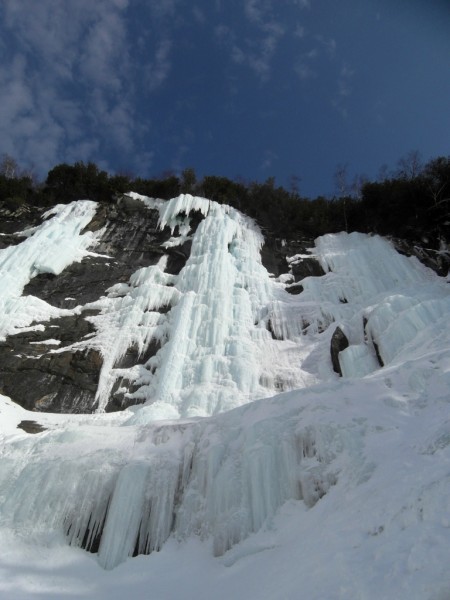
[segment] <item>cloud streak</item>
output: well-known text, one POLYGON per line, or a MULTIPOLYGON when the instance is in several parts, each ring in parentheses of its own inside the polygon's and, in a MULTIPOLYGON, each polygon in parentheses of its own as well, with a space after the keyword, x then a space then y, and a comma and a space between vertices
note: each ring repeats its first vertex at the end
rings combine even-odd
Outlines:
MULTIPOLYGON (((34 166, 42 175, 54 164, 65 161, 98 159, 99 154, 107 155, 112 145, 126 153, 132 153, 148 128, 136 116, 136 81, 145 81, 145 94, 152 93, 165 83, 171 68, 170 54, 172 45, 167 35, 150 43, 146 40, 147 56, 134 61, 135 46, 130 27, 129 0, 68 0, 64 2, 57 0, 4 0, 0 8, 1 25, 0 29, 4 43, 4 59, 0 69, 0 132, 3 150, 34 166)), ((175 10, 176 0, 148 3, 148 14, 153 16, 155 21, 170 17, 175 10)))
POLYGON ((155 55, 153 59, 147 67, 147 73, 146 82, 149 90, 154 91, 160 88, 169 75, 171 68, 171 60, 170 58, 172 46, 172 41, 166 38, 160 41, 157 46, 155 55))
POLYGON ((271 79, 272 64, 280 42, 285 34, 286 28, 273 14, 273 3, 269 0, 244 0, 242 5, 243 11, 243 16, 247 22, 248 32, 243 36, 239 36, 236 29, 225 23, 218 24, 215 29, 216 39, 228 50, 230 58, 234 64, 250 69, 263 84, 271 79))
MULTIPOLYGON (((241 0, 185 3, 179 0, 3 0, 0 4, 0 47, 3 59, 0 65, 0 150, 16 157, 24 169, 34 165, 41 178, 55 163, 93 160, 107 171, 126 171, 138 175, 149 176, 175 165, 176 170, 202 161, 207 165, 220 158, 220 152, 208 152, 214 141, 228 149, 228 138, 239 136, 248 127, 247 137, 252 138, 249 123, 257 123, 258 115, 272 113, 272 118, 265 121, 266 131, 283 121, 291 110, 293 123, 316 104, 311 98, 326 102, 330 110, 346 116, 357 80, 343 54, 347 49, 340 32, 329 21, 334 16, 306 0, 241 0), (186 125, 192 130, 193 136, 179 137, 186 125), (216 139, 206 141, 205 131, 214 131, 216 139)), ((255 158, 256 169, 283 163, 270 154, 255 158)), ((266 140, 257 147, 266 148, 266 140)))
POLYGON ((355 72, 347 63, 343 63, 340 69, 337 82, 337 91, 332 101, 332 106, 340 113, 343 118, 347 118, 348 116, 347 100, 352 95, 352 82, 355 72))

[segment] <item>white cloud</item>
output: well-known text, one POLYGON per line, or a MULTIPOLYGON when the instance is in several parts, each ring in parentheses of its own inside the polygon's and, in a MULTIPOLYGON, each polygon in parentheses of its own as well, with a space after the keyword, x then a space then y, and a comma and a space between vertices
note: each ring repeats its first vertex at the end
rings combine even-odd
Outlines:
POLYGON ((271 150, 265 150, 263 158, 259 168, 262 170, 268 170, 273 167, 272 166, 274 162, 278 159, 278 155, 274 152, 271 150))
POLYGON ((305 27, 301 25, 297 24, 294 32, 294 36, 300 39, 304 38, 306 33, 305 27))
MULTIPOLYGON (((172 45, 163 25, 173 17, 178 0, 151 0, 145 3, 144 13, 157 20, 159 36, 141 27, 144 32, 141 44, 135 43, 130 24, 130 0, 39 0, 4 0, 0 7, 0 34, 4 56, 0 71, 0 131, 2 149, 28 165, 34 164, 42 175, 58 162, 80 160, 95 160, 100 153, 107 154, 112 147, 131 154, 143 139, 149 125, 136 118, 136 81, 147 82, 145 93, 150 93, 164 84, 170 72, 170 54, 172 45), (138 60, 134 60, 133 52, 142 52, 138 60)), ((148 163, 151 159, 150 154, 140 151, 148 163)))
POLYGON ((168 39, 162 39, 157 46, 156 52, 153 61, 147 66, 147 73, 146 82, 150 91, 154 91, 160 87, 168 77, 171 67, 170 52, 171 54, 172 42, 168 39))
POLYGON ((204 13, 198 6, 194 6, 192 10, 193 15, 195 20, 200 24, 204 24, 206 22, 206 18, 204 13))
POLYGON ((302 53, 294 66, 294 70, 297 75, 302 82, 308 79, 314 78, 318 76, 317 69, 313 64, 319 56, 319 52, 317 48, 314 48, 302 53))
POLYGON ((163 18, 174 16, 176 12, 177 6, 180 2, 180 0, 146 0, 146 5, 150 10, 153 16, 160 19, 165 19, 163 18))
POLYGON ((343 63, 340 69, 337 81, 337 90, 333 99, 332 100, 332 105, 344 118, 348 118, 348 107, 346 102, 352 93, 352 80, 355 72, 347 63, 343 63))
POLYGON ((215 30, 216 37, 229 48, 232 61, 237 64, 250 68, 263 83, 270 79, 272 64, 279 42, 285 33, 285 28, 273 15, 273 6, 271 0, 244 0, 244 14, 254 31, 249 31, 245 38, 237 40, 233 31, 227 25, 219 25, 215 30))
POLYGON ((338 94, 342 97, 346 97, 350 95, 352 90, 351 87, 351 81, 354 74, 354 70, 350 68, 348 64, 344 63, 341 68, 339 75, 338 82, 338 94))
POLYGON ((305 81, 305 80, 313 78, 317 76, 316 72, 307 63, 300 60, 294 67, 294 70, 300 80, 305 81))
POLYGON ((275 41, 271 39, 265 39, 259 46, 256 51, 247 47, 244 49, 236 45, 233 45, 231 53, 232 60, 237 64, 249 67, 258 77, 263 82, 269 81, 271 70, 271 61, 274 51, 275 41))
MULTIPOLYGON (((76 159, 87 159, 105 135, 101 130, 109 111, 92 114, 92 107, 85 106, 92 90, 104 98, 104 105, 116 94, 122 94, 126 88, 126 72, 128 57, 122 11, 128 6, 126 0, 98 1, 94 4, 85 0, 62 2, 51 0, 37 3, 29 0, 18 2, 7 0, 3 4, 4 19, 3 26, 5 35, 11 36, 13 46, 20 53, 6 61, 4 68, 10 74, 8 79, 3 71, 0 75, 0 106, 10 111, 9 120, 3 120, 2 137, 15 154, 19 151, 21 159, 34 164, 41 172, 72 155, 75 147, 80 154, 76 159), (98 126, 97 135, 93 137, 90 126, 98 126)), ((108 134, 115 135, 122 126, 120 122, 108 121, 108 134)))
POLYGON ((267 9, 267 3, 260 0, 245 0, 244 4, 244 8, 247 18, 256 23, 261 23, 266 9, 267 9))
POLYGON ((333 38, 326 38, 322 35, 319 35, 315 36, 317 41, 324 47, 328 54, 332 57, 335 55, 337 46, 336 40, 333 38))
POLYGON ((227 25, 223 24, 218 24, 214 29, 214 34, 216 38, 219 42, 227 42, 227 40, 231 38, 232 34, 231 30, 227 25))
POLYGON ((91 24, 85 36, 85 41, 77 67, 85 78, 100 87, 111 91, 120 92, 123 87, 123 81, 126 77, 130 62, 127 44, 125 25, 121 14, 113 13, 106 13, 91 24))
POLYGON ((300 8, 301 10, 305 9, 309 9, 311 8, 311 4, 310 0, 289 0, 291 4, 295 6, 300 8))

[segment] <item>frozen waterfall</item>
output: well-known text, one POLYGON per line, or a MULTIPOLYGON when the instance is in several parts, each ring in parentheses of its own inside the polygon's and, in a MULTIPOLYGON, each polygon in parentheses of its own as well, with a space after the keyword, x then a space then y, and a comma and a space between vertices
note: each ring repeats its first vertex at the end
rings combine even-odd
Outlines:
MULTIPOLYGON (((263 239, 256 223, 232 208, 185 194, 166 203, 134 195, 144 210, 159 210, 161 228, 168 226, 173 233, 165 249, 191 241, 191 251, 184 267, 176 275, 166 272, 167 256, 163 254, 156 264, 136 270, 129 279, 111 287, 101 299, 71 311, 80 315, 87 307, 99 311, 89 317, 96 331, 76 344, 76 349, 98 349, 104 359, 97 392, 99 411, 93 415, 38 414, 45 431, 33 437, 15 428, 21 420, 37 418, 0 395, 1 434, 0 487, 0 527, 40 544, 70 543, 98 553, 98 562, 108 570, 134 555, 161 549, 170 536, 180 541, 195 535, 209 545, 217 557, 261 529, 270 529, 281 507, 288 501, 296 502, 297 511, 311 511, 333 494, 343 515, 352 496, 370 502, 384 482, 375 484, 378 463, 398 481, 407 459, 391 463, 390 450, 396 447, 398 432, 406 428, 404 457, 415 452, 421 461, 449 445, 441 413, 429 413, 426 440, 415 423, 430 400, 429 389, 433 389, 440 408, 448 402, 448 363, 450 299, 449 285, 414 259, 398 255, 389 242, 376 236, 341 233, 320 237, 311 251, 323 266, 325 275, 302 279, 302 292, 293 296, 285 290, 287 278, 273 278, 261 264, 260 251, 263 239), (104 407, 117 382, 132 384, 131 397, 144 402, 120 413, 104 414, 104 407), (344 377, 339 379, 330 366, 330 341, 337 324, 346 334, 349 344, 339 357, 344 377), (158 349, 148 361, 121 369, 120 360, 132 345, 142 357, 153 341, 158 349), (193 214, 202 215, 197 230, 190 227, 193 214)), ((82 231, 95 212, 95 205, 86 201, 59 208, 21 244, 0 253, 2 275, 10 280, 14 269, 17 283, 2 295, 4 335, 29 326, 40 315, 34 307, 26 320, 21 293, 26 282, 38 272, 56 272, 85 255, 97 236, 82 231), (49 245, 37 261, 38 247, 49 245)), ((388 502, 391 523, 408 512, 394 493, 388 502)), ((52 306, 28 298, 27 306, 41 306, 43 315, 51 315, 52 306)), ((430 486, 446 480, 442 470, 428 475, 430 486)), ((423 494, 412 485, 404 489, 417 504, 423 494)))
POLYGON ((162 257, 158 264, 138 270, 126 284, 119 284, 108 289, 108 296, 88 306, 102 310, 100 315, 88 318, 97 328, 97 334, 77 346, 99 348, 104 358, 97 395, 99 399, 99 412, 103 411, 115 381, 125 379, 137 389, 128 396, 146 403, 129 422, 143 424, 159 419, 207 416, 226 411, 256 399, 270 396, 277 391, 304 387, 317 381, 313 375, 302 369, 305 347, 301 328, 302 320, 301 313, 294 314, 291 296, 285 291, 282 283, 273 280, 261 263, 260 250, 264 240, 256 224, 237 210, 199 197, 183 195, 164 203, 132 194, 149 208, 160 210, 160 228, 167 226, 172 230, 172 237, 167 244, 173 247, 192 239, 191 252, 186 264, 177 276, 165 272, 166 258, 162 257), (134 345, 142 355, 151 342, 156 340, 160 343, 161 349, 145 363, 125 370, 115 366, 129 347, 134 345), (190 233, 190 214, 197 211, 204 217, 194 233, 190 233), (164 306, 170 310, 163 314, 159 312, 164 306))

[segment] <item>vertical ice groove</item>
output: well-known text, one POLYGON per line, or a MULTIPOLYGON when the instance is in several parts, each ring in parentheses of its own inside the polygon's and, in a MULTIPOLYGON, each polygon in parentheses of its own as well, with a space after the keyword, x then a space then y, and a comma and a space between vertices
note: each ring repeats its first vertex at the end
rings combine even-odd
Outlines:
MULTIPOLYGON (((266 324, 261 318, 261 311, 269 311, 274 299, 284 293, 285 304, 277 310, 280 315, 287 306, 287 293, 276 283, 270 280, 269 275, 261 263, 260 250, 264 239, 254 221, 233 208, 203 198, 182 195, 167 202, 160 210, 160 227, 169 226, 174 230, 179 214, 188 215, 192 211, 200 211, 204 217, 193 236, 190 256, 185 266, 176 278, 175 286, 181 297, 168 315, 169 340, 158 353, 158 364, 152 381, 146 387, 148 405, 137 413, 130 423, 137 422, 144 423, 160 416, 172 417, 176 414, 182 417, 205 416, 224 411, 270 393, 261 383, 264 345, 268 345, 266 355, 273 351, 273 341, 266 324)), ((282 337, 286 339, 301 335, 300 327, 294 325, 282 337)), ((288 320, 281 315, 279 319, 287 329, 288 320)), ((265 379, 269 388, 275 377, 265 379)))
POLYGON ((104 568, 109 569, 117 565, 124 557, 131 556, 134 550, 141 520, 144 514, 146 474, 147 468, 145 464, 134 463, 124 466, 119 475, 108 511, 108 515, 104 529, 99 550, 99 562, 104 568))
MULTIPOLYGON (((96 326, 96 334, 87 341, 83 341, 78 346, 100 348, 103 359, 96 396, 98 403, 97 412, 103 412, 108 402, 112 388, 117 378, 124 375, 123 369, 116 369, 117 364, 131 346, 136 347, 138 355, 143 355, 152 339, 162 339, 165 335, 166 315, 158 312, 160 308, 176 304, 181 294, 172 285, 174 277, 164 272, 168 257, 162 256, 158 263, 138 270, 131 275, 128 284, 119 284, 109 289, 106 297, 87 306, 100 309, 101 314, 88 318, 96 326)), ((137 375, 128 372, 131 381, 137 375)))
MULTIPOLYGON (((145 422, 158 418, 193 416, 205 416, 221 412, 281 389, 292 389, 297 385, 303 386, 310 377, 300 367, 288 368, 280 359, 280 350, 292 358, 292 364, 300 365, 305 352, 298 340, 302 336, 303 320, 296 315, 298 308, 280 284, 272 281, 261 263, 260 253, 263 237, 253 220, 227 205, 221 205, 204 198, 182 195, 167 202, 148 198, 130 192, 129 196, 160 212, 160 227, 179 228, 178 238, 173 238, 172 245, 187 237, 180 220, 188 221, 191 211, 200 212, 204 217, 192 239, 192 251, 185 267, 177 277, 165 272, 167 257, 163 256, 159 263, 136 271, 127 282, 110 287, 107 297, 84 307, 99 310, 101 314, 87 318, 96 326, 96 333, 87 340, 74 344, 73 349, 95 348, 101 351, 103 360, 96 395, 99 412, 104 412, 117 379, 126 377, 136 391, 129 395, 148 402, 148 409, 139 413, 134 420, 145 422), (154 339, 163 347, 146 364, 124 369, 120 368, 120 361, 130 348, 139 355, 143 355, 154 339), (161 308, 169 309, 167 314, 159 314, 161 308)), ((83 203, 75 203, 73 213, 87 211, 83 203)))
POLYGON ((211 419, 176 424, 150 425, 143 428, 111 427, 101 428, 100 435, 93 435, 95 428, 80 428, 77 424, 63 431, 54 430, 12 446, 9 453, 10 465, 0 462, 0 489, 8 483, 9 495, 0 499, 0 521, 3 526, 16 528, 32 540, 64 531, 70 544, 97 551, 99 563, 108 570, 137 553, 148 553, 160 549, 171 534, 182 540, 192 535, 213 539, 214 554, 220 555, 271 520, 280 506, 289 499, 301 499, 299 482, 304 469, 303 494, 312 499, 317 485, 326 490, 328 470, 334 457, 324 451, 320 457, 311 452, 306 457, 299 449, 305 436, 304 445, 314 445, 316 433, 314 428, 298 433, 300 415, 297 401, 280 416, 278 399, 272 407, 255 405, 211 419), (314 477, 307 475, 314 467, 314 477), (29 454, 23 454, 25 444, 29 454))
MULTIPOLYGON (((135 553, 147 553, 160 549, 171 533, 182 540, 194 534, 204 539, 212 536, 214 555, 221 555, 252 532, 258 531, 287 499, 300 499, 299 472, 303 458, 298 451, 299 437, 295 418, 280 422, 273 418, 267 418, 255 423, 244 432, 233 418, 221 426, 205 422, 205 426, 190 424, 181 434, 174 429, 158 442, 156 432, 149 429, 147 433, 151 440, 151 446, 145 441, 146 455, 133 461, 121 469, 113 490, 99 551, 99 563, 109 570, 135 553)), ((304 493, 313 496, 306 477, 304 493)), ((327 465, 323 464, 317 473, 318 481, 327 465)), ((313 456, 308 462, 318 467, 319 463, 313 456)), ((309 430, 309 440, 315 434, 309 430)), ((317 485, 311 478, 311 487, 317 485)))

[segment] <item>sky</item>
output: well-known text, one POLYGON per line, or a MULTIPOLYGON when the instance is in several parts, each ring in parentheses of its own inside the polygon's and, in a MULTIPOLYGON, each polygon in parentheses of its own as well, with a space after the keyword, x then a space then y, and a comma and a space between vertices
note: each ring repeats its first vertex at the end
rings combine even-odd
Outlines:
POLYGON ((109 172, 151 178, 193 167, 198 176, 219 175, 251 182, 274 177, 278 185, 297 186, 301 194, 311 197, 336 193, 334 175, 341 164, 346 166, 349 180, 360 175, 376 178, 383 164, 393 169, 399 159, 416 150, 424 160, 450 154, 450 0, 95 0, 1 0, 0 7, 0 152, 13 156, 23 168, 31 168, 42 179, 55 164, 93 161, 109 172))

